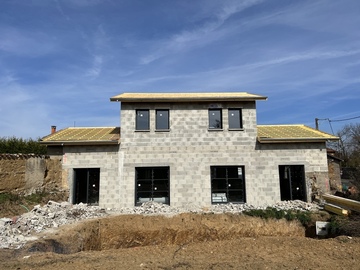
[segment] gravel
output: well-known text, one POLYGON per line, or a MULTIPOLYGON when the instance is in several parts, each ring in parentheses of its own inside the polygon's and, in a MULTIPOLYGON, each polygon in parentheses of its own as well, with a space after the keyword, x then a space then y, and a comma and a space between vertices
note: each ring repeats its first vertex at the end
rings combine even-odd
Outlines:
POLYGON ((16 249, 20 248, 28 241, 37 239, 36 234, 50 228, 56 228, 65 224, 70 224, 82 220, 120 214, 163 215, 174 215, 187 212, 194 213, 240 213, 246 210, 257 209, 264 209, 271 207, 281 210, 317 211, 322 208, 316 204, 309 203, 297 201, 282 201, 272 205, 257 206, 257 207, 247 204, 220 204, 205 208, 200 208, 194 205, 189 204, 181 208, 177 208, 167 205, 151 202, 144 203, 140 206, 131 208, 111 209, 106 209, 96 206, 90 206, 81 203, 74 205, 67 202, 57 203, 59 202, 50 201, 44 206, 37 205, 29 212, 17 217, 9 218, 0 218, 0 248, 7 248, 16 249))

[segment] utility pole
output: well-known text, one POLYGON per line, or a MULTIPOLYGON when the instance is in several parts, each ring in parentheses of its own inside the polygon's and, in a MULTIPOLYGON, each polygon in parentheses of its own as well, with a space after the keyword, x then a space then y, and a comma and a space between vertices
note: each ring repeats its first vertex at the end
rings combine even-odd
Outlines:
POLYGON ((319 122, 318 124, 319 118, 315 118, 315 124, 316 130, 319 130, 319 122))

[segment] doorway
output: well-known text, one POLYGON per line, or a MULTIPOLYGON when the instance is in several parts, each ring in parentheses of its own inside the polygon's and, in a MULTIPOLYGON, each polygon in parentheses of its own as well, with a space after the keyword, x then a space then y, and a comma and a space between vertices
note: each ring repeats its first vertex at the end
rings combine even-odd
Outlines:
POLYGON ((83 203, 94 205, 98 205, 99 201, 99 190, 100 168, 86 168, 84 169, 74 169, 74 191, 73 202, 74 204, 83 203))
POLYGON ((305 174, 304 165, 279 165, 280 190, 281 196, 281 201, 288 200, 299 200, 306 201, 306 193, 305 174))

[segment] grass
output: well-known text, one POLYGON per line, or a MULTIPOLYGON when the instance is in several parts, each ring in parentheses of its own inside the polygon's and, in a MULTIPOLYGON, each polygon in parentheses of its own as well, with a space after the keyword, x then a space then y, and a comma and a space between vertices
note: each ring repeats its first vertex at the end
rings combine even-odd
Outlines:
POLYGON ((10 193, 0 193, 0 217, 7 216, 7 217, 12 216, 19 215, 30 211, 34 205, 39 204, 45 203, 48 201, 49 193, 43 192, 38 192, 28 195, 24 196, 16 194, 10 193))
POLYGON ((308 226, 311 221, 311 213, 307 211, 291 210, 281 210, 271 207, 269 207, 265 209, 256 209, 248 210, 243 212, 245 215, 263 218, 264 219, 285 219, 289 221, 296 220, 297 220, 304 226, 308 226))

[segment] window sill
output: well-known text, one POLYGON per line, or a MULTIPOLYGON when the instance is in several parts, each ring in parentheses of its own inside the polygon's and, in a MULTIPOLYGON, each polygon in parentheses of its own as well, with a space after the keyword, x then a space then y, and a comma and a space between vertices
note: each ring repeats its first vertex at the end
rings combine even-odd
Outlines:
POLYGON ((227 130, 232 131, 244 131, 244 128, 230 128, 227 130))
POLYGON ((135 132, 150 132, 150 130, 135 130, 135 132))
POLYGON ((158 129, 156 130, 154 131, 156 132, 170 132, 170 129, 158 129))
POLYGON ((222 127, 221 129, 217 128, 210 128, 212 129, 208 128, 208 131, 223 131, 222 127))

